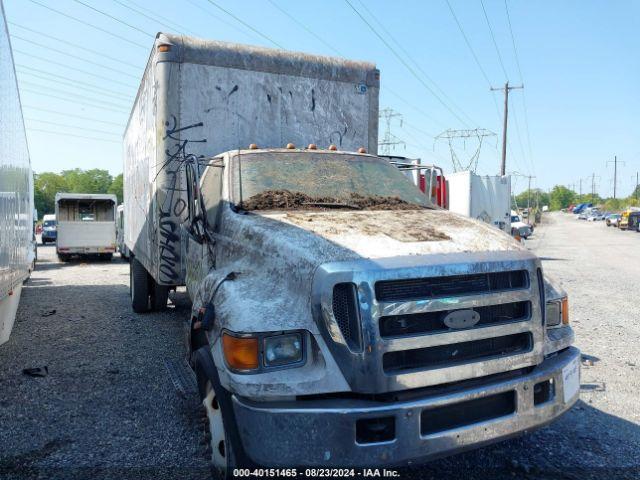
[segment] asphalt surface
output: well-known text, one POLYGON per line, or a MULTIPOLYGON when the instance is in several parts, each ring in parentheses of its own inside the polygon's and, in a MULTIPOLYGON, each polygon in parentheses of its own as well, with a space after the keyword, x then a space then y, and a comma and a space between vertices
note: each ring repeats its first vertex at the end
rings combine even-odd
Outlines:
MULTIPOLYGON (((210 478, 200 442, 201 433, 192 398, 183 399, 176 393, 164 366, 165 359, 178 361, 184 356, 182 320, 189 312, 185 297, 179 294, 167 312, 142 315, 131 312, 128 294, 128 265, 115 257, 112 262, 58 263, 52 246, 39 247, 39 265, 23 292, 15 328, 9 342, 0 348, 0 478, 181 479, 210 478), (43 377, 30 377, 22 369, 46 366, 49 372, 43 377)), ((516 478, 547 479, 640 478, 640 322, 640 303, 636 301, 640 267, 640 233, 618 231, 601 223, 578 222, 569 214, 549 214, 526 245, 542 257, 545 273, 557 279, 569 293, 572 324, 576 331, 578 347, 583 351, 581 398, 576 407, 552 425, 519 438, 398 472, 401 478, 425 479, 516 478)))

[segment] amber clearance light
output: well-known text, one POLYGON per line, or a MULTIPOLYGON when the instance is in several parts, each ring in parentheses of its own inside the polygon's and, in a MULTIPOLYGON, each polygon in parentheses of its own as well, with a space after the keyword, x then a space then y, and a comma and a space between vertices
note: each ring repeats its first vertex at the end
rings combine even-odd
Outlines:
POLYGON ((223 343, 223 349, 226 361, 229 367, 238 370, 248 370, 257 369, 259 365, 258 357, 259 355, 259 346, 258 339, 253 337, 235 337, 224 332, 222 337, 223 343))
POLYGON ((569 323, 569 315, 568 298, 564 297, 561 302, 561 309, 562 321, 563 325, 568 325, 569 323))

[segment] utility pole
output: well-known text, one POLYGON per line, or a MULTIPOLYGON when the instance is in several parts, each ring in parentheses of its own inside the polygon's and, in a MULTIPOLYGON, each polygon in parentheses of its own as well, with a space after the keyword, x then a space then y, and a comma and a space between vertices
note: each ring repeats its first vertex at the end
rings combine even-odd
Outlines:
POLYGON ((579 194, 581 198, 582 195, 582 180, 584 179, 580 178, 579 181, 579 194))
POLYGON ((509 86, 508 80, 503 87, 496 88, 492 87, 489 89, 492 91, 504 91, 504 108, 503 129, 502 150, 502 154, 500 174, 504 177, 506 170, 506 157, 507 137, 508 115, 508 101, 509 91, 515 89, 523 89, 525 85, 515 86, 509 86))
MULTIPOLYGON (((592 203, 595 203, 596 188, 595 179, 596 177, 594 172, 592 175, 592 186, 591 197, 592 203)), ((598 177, 599 179, 601 178, 599 177, 598 177)))
MULTIPOLYGON (((634 190, 634 194, 636 198, 636 201, 638 201, 638 197, 639 191, 638 193, 639 179, 639 174, 640 172, 636 172, 635 176, 636 186, 634 190)), ((633 176, 632 177, 633 179, 633 176)))
POLYGON ((613 192, 613 198, 616 199, 617 187, 617 167, 618 163, 625 163, 623 162, 618 162, 617 160, 617 156, 614 156, 614 160, 612 161, 607 161, 607 165, 611 163, 615 164, 614 165, 614 171, 613 192))

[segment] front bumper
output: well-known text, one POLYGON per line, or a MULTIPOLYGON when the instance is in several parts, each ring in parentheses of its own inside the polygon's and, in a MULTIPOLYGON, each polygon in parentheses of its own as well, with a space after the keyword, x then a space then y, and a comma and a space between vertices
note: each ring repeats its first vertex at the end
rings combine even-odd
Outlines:
POLYGON ((55 231, 43 231, 41 234, 42 239, 45 240, 56 240, 57 234, 57 232, 55 231))
POLYGON ((290 402, 255 402, 233 395, 234 407, 240 433, 246 453, 257 463, 267 466, 387 466, 418 463, 492 443, 545 425, 566 412, 578 400, 578 390, 566 400, 563 369, 577 368, 579 375, 580 353, 578 349, 571 347, 541 363, 527 374, 506 380, 491 381, 465 389, 441 394, 423 396, 397 402, 381 402, 357 399, 331 399, 290 402), (433 431, 433 426, 421 420, 423 413, 465 402, 481 399, 512 391, 515 399, 513 411, 488 420, 477 420, 461 425, 461 416, 445 423, 456 424, 454 428, 433 431), (356 423, 359 419, 390 418, 394 421, 393 439, 374 443, 361 443, 357 442, 356 423), (552 381, 551 394, 534 402, 534 385, 552 381))

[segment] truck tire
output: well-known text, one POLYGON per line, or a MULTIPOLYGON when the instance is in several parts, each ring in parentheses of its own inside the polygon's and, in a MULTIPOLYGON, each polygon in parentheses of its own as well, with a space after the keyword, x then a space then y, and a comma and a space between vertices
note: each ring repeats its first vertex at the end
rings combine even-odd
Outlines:
POLYGON ((151 306, 154 311, 161 311, 166 309, 170 287, 162 285, 157 284, 155 281, 151 280, 152 285, 151 292, 151 306))
POLYGON ((194 359, 195 370, 201 401, 198 412, 204 420, 205 454, 211 468, 214 478, 227 479, 234 478, 233 470, 239 468, 248 468, 254 465, 245 455, 240 436, 238 431, 230 393, 221 386, 216 368, 207 345, 195 352, 194 359))
POLYGON ((133 258, 130 264, 130 291, 132 308, 135 313, 145 313, 149 311, 149 276, 143 265, 137 260, 137 259, 133 258))

